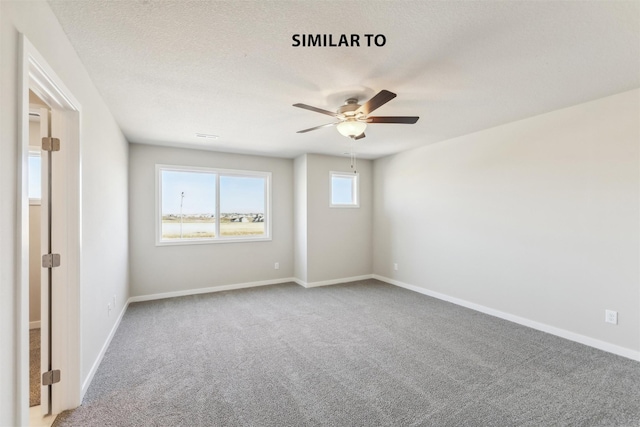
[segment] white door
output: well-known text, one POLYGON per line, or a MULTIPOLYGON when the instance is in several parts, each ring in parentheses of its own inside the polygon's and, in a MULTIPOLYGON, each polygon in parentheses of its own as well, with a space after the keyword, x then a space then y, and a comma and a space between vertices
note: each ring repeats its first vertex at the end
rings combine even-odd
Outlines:
POLYGON ((42 337, 42 372, 60 371, 60 381, 42 387, 41 397, 43 414, 56 414, 67 408, 63 391, 67 383, 74 377, 68 368, 69 361, 63 344, 65 340, 68 304, 70 299, 68 273, 74 258, 68 248, 68 224, 67 220, 69 205, 67 164, 70 153, 67 135, 74 122, 69 120, 65 111, 51 108, 45 128, 47 135, 60 140, 60 151, 42 151, 42 231, 42 254, 55 254, 60 256, 60 264, 52 268, 42 268, 42 316, 43 320, 42 337))
POLYGON ((79 277, 80 241, 79 215, 80 209, 80 182, 79 169, 72 165, 80 165, 79 150, 79 116, 77 112, 63 109, 51 108, 51 136, 60 140, 60 150, 49 153, 51 160, 51 243, 52 253, 60 255, 60 266, 52 269, 51 317, 52 321, 52 332, 51 363, 54 370, 61 370, 60 381, 51 385, 51 412, 55 414, 80 405, 80 352, 70 351, 72 347, 79 349, 80 323, 78 307, 80 302, 79 289, 72 284, 79 277), (77 346, 69 346, 73 340, 77 346), (71 219, 78 219, 77 224, 71 219))
MULTIPOLYGON (((41 396, 41 411, 43 415, 50 413, 50 387, 42 385, 42 374, 50 370, 50 333, 51 329, 50 320, 50 315, 49 270, 42 267, 41 276, 41 366, 40 372, 41 396)), ((48 160, 49 153, 41 150, 41 240, 40 255, 49 253, 49 206, 50 198, 48 188, 49 182, 48 173, 49 169, 48 160)), ((40 141, 45 137, 49 137, 49 111, 44 108, 39 109, 40 121, 40 141)))

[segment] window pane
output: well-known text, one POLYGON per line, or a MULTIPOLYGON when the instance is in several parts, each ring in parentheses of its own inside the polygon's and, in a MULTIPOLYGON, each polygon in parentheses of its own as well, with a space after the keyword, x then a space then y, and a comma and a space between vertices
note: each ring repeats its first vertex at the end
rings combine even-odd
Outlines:
POLYGON ((162 202, 162 239, 192 239, 211 238, 215 237, 215 184, 216 174, 204 172, 194 172, 172 171, 163 170, 161 174, 162 202))
POLYGON ((355 205, 354 188, 354 181, 355 177, 339 176, 334 175, 331 180, 332 186, 331 191, 332 201, 331 203, 335 205, 355 205))
POLYGON ((246 236, 265 235, 265 177, 220 176, 220 236, 246 236))
POLYGON ((29 153, 28 160, 28 187, 29 199, 41 199, 41 157, 39 153, 29 153))

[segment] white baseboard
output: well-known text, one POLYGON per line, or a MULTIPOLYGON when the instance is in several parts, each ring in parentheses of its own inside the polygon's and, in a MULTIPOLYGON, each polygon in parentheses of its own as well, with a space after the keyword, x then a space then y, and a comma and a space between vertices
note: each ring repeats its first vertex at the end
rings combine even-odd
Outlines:
POLYGON ((343 278, 323 281, 311 282, 306 282, 301 280, 297 278, 293 278, 292 281, 306 288, 318 287, 357 281, 370 279, 374 277, 370 273, 369 275, 365 275, 343 278))
POLYGON ((125 304, 118 317, 107 338, 89 372, 83 383, 81 391, 80 401, 82 401, 104 356, 109 345, 118 328, 123 317, 128 307, 130 300, 130 298, 125 304))
POLYGON ((296 279, 292 277, 262 281, 250 282, 219 286, 178 291, 136 296, 129 298, 129 302, 138 302, 177 297, 184 296, 216 292, 254 287, 270 285, 291 282, 296 282, 296 279))
POLYGON ((33 322, 29 322, 29 329, 37 329, 41 328, 41 321, 31 321, 33 322))
POLYGON ((169 298, 192 295, 248 288, 292 282, 307 288, 317 287, 364 280, 373 278, 373 275, 364 275, 309 283, 294 277, 252 282, 241 283, 226 285, 169 292, 154 294, 136 296, 129 298, 128 302, 141 302, 169 298))
MULTIPOLYGON (((371 278, 461 306, 496 317, 589 346, 634 360, 640 361, 640 352, 592 338, 559 328, 507 313, 461 299, 389 278, 375 274, 357 276, 309 283, 294 277, 263 281, 251 282, 163 293, 130 297, 123 308, 83 384, 81 394, 82 400, 127 309, 130 303, 206 293, 270 285, 290 282, 294 282, 306 288, 324 286, 366 280, 371 278)), ((37 323, 39 328, 39 322, 31 322, 30 327, 37 323)))
POLYGON ((608 352, 628 358, 633 360, 640 361, 640 352, 569 331, 525 318, 504 312, 444 294, 382 276, 374 274, 373 278, 393 285, 407 289, 477 311, 541 331, 608 352))
POLYGON ((294 278, 283 278, 274 280, 234 284, 221 286, 163 293, 130 297, 125 304, 100 351, 98 356, 94 362, 89 373, 83 383, 81 394, 81 400, 83 399, 103 358, 105 353, 113 338, 130 303, 176 297, 190 295, 253 287, 269 285, 281 283, 294 282, 294 278))

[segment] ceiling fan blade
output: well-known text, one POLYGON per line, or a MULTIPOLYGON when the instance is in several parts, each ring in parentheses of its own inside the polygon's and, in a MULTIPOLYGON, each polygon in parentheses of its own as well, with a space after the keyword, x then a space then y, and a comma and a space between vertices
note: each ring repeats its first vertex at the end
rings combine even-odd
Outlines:
POLYGON ((364 133, 363 131, 363 133, 355 137, 354 140, 358 140, 364 138, 365 138, 366 135, 364 133))
POLYGON ((397 96, 396 94, 386 90, 382 90, 372 98, 356 110, 356 113, 362 113, 366 116, 378 108, 391 100, 397 96))
POLYGON ((305 104, 297 103, 298 104, 293 104, 294 107, 296 107, 316 112, 338 118, 342 117, 336 113, 326 110, 311 106, 305 104))
POLYGON ((387 123, 408 124, 413 124, 418 121, 419 117, 415 116, 375 116, 369 117, 366 120, 367 123, 387 123))
POLYGON ((314 127, 298 131, 296 132, 299 133, 304 133, 318 129, 326 127, 333 126, 337 125, 339 122, 334 122, 336 123, 331 123, 314 127))

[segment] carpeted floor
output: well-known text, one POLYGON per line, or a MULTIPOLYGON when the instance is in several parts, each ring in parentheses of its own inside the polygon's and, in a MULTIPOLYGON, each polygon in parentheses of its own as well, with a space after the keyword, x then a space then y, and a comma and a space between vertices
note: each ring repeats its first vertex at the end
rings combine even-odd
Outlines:
POLYGON ((79 409, 60 414, 54 426, 384 426, 558 426, 563 425, 640 426, 640 363, 587 347, 416 293, 372 280, 305 290, 294 283, 131 304, 79 409))
POLYGON ((40 405, 40 393, 41 389, 40 382, 40 348, 41 344, 40 337, 40 328, 36 329, 30 329, 29 334, 30 341, 29 344, 30 348, 29 363, 30 385, 30 407, 40 405))

